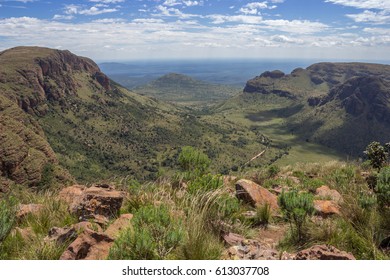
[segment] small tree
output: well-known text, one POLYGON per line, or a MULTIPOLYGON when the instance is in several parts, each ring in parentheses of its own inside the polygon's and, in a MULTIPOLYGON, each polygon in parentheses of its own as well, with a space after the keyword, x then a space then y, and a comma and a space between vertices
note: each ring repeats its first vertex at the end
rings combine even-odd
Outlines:
POLYGON ((291 230, 293 233, 295 232, 298 242, 302 240, 303 234, 303 229, 306 222, 308 216, 312 215, 314 211, 313 198, 312 194, 306 193, 300 193, 295 190, 294 191, 286 192, 283 191, 281 195, 278 198, 278 203, 282 210, 284 215, 287 219, 289 221, 291 230), (293 230, 295 226, 295 231, 293 230))
POLYGON ((390 167, 386 167, 382 169, 378 175, 376 188, 375 189, 376 195, 377 193, 378 202, 383 206, 390 206, 390 167))
POLYGON ((187 171, 194 172, 198 174, 204 174, 207 170, 208 169, 210 164, 210 160, 207 155, 202 152, 201 151, 189 146, 184 146, 186 147, 183 147, 181 152, 179 155, 178 160, 180 167, 184 170, 182 171, 187 171))
MULTIPOLYGON (((388 154, 386 151, 385 147, 384 147, 378 142, 373 142, 369 144, 364 152, 367 156, 370 162, 371 166, 379 170, 383 167, 387 160, 388 154)), ((386 146, 388 150, 387 143, 386 145, 386 146)))

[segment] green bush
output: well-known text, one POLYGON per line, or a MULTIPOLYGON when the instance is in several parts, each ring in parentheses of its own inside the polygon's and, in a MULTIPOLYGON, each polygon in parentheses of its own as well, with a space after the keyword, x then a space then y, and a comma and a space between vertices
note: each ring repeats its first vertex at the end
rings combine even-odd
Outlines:
POLYGON ((270 204, 266 203, 266 204, 259 206, 256 209, 256 214, 254 217, 253 221, 254 225, 259 226, 257 225, 264 226, 266 229, 270 221, 272 216, 270 204))
POLYGON ((17 203, 16 199, 12 197, 11 197, 0 200, 0 242, 1 242, 7 237, 13 226, 15 222, 16 211, 17 203))
POLYGON ((386 167, 382 169, 378 175, 375 191, 377 195, 378 201, 382 206, 389 206, 390 204, 390 167, 386 167))
POLYGON ((134 215, 132 222, 132 226, 123 232, 116 240, 110 251, 109 259, 151 260, 159 260, 168 258, 169 256, 179 244, 183 237, 183 229, 181 221, 172 217, 167 206, 162 205, 158 206, 146 206, 139 209, 134 215))
POLYGON ((298 242, 302 241, 303 235, 303 230, 307 217, 313 214, 314 210, 313 200, 313 196, 308 193, 300 193, 294 190, 295 191, 285 192, 283 190, 282 194, 278 198, 278 203, 282 210, 284 215, 290 224, 291 230, 294 234, 298 242))
POLYGON ((223 186, 223 180, 221 176, 217 175, 214 175, 209 174, 205 175, 200 175, 189 182, 188 187, 189 194, 190 193, 196 193, 199 191, 203 191, 205 192, 217 190, 223 186))
POLYGON ((369 144, 364 152, 367 156, 371 164, 371 166, 377 169, 381 169, 386 162, 388 157, 388 153, 386 152, 386 148, 382 146, 379 142, 373 142, 369 144))
POLYGON ((180 153, 178 158, 178 162, 183 171, 196 173, 199 174, 203 174, 207 171, 209 167, 211 162, 207 155, 202 152, 201 151, 189 146, 186 146, 182 148, 181 153, 180 153))

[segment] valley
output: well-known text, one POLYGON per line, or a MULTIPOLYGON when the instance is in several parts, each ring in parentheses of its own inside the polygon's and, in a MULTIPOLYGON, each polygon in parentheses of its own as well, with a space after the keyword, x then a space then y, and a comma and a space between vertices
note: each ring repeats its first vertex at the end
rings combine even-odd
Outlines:
MULTIPOLYGON (((240 88, 237 83, 218 83, 170 72, 157 77, 130 77, 132 85, 126 88, 106 75, 93 60, 66 51, 36 47, 16 47, 0 52, 0 255, 0 259, 46 259, 79 260, 83 259, 182 260, 270 260, 333 259, 340 260, 371 259, 389 259, 390 209, 389 185, 390 163, 390 65, 363 63, 319 63, 303 68, 293 69, 289 74, 272 69, 250 79, 240 88)), ((122 65, 110 64, 114 68, 121 70, 122 65)))

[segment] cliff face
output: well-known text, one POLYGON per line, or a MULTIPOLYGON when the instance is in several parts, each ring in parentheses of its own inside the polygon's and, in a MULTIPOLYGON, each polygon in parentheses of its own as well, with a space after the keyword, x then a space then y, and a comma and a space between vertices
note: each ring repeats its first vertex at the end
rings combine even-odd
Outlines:
POLYGON ((83 73, 87 75, 98 83, 107 91, 111 90, 110 82, 106 75, 100 72, 99 68, 92 60, 74 55, 68 51, 64 51, 30 47, 19 47, 0 52, 0 64, 5 66, 0 72, 0 88, 5 96, 14 101, 26 112, 44 116, 48 110, 47 101, 55 101, 66 105, 68 95, 76 95, 80 85, 76 78, 77 74, 83 73))
POLYGON ((0 191, 5 191, 12 182, 33 187, 40 185, 43 181, 45 176, 50 177, 51 182, 46 182, 52 184, 69 182, 73 181, 69 173, 59 166, 55 154, 46 139, 43 131, 39 124, 30 116, 24 112, 14 103, 0 95, 0 187, 0 191))

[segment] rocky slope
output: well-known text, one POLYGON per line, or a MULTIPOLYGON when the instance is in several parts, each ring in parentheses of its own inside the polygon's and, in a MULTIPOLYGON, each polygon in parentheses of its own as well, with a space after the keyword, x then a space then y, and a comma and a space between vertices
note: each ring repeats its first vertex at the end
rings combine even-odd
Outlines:
MULTIPOLYGON (((160 169, 169 170, 174 168, 175 157, 183 146, 189 145, 203 148, 215 162, 214 170, 228 169, 237 162, 244 162, 264 148, 256 133, 250 132, 245 135, 247 146, 237 147, 237 133, 241 130, 238 126, 233 132, 230 124, 212 123, 203 120, 194 113, 184 109, 180 109, 166 103, 143 96, 125 89, 107 78, 93 61, 87 58, 79 57, 69 52, 36 47, 18 47, 0 52, 0 96, 3 101, 19 108, 14 114, 2 109, 1 114, 12 119, 17 112, 24 118, 34 123, 37 133, 44 144, 32 148, 30 138, 25 141, 25 150, 31 148, 42 151, 38 164, 31 164, 38 170, 37 174, 42 173, 47 163, 54 164, 48 169, 57 168, 57 161, 77 179, 83 181, 92 181, 98 178, 109 178, 115 176, 133 176, 140 180, 155 179, 160 169), (223 144, 219 141, 221 137, 225 138, 223 144)), ((10 157, 19 159, 17 163, 8 163, 13 160, 5 159, 1 166, 2 177, 24 183, 35 185, 40 178, 34 175, 35 180, 17 179, 13 174, 15 166, 20 166, 22 160, 26 158, 26 152, 17 156, 8 148, 4 148, 5 153, 11 153, 10 157)), ((16 131, 7 123, 7 143, 17 142, 16 131)), ((12 150, 22 150, 16 147, 12 150)), ((22 129, 23 133, 28 130, 22 129)))
POLYGON ((341 153, 356 156, 360 155, 369 142, 376 140, 387 142, 390 138, 389 120, 390 112, 390 65, 355 63, 317 63, 305 69, 295 69, 292 73, 287 75, 279 71, 267 72, 249 81, 244 90, 244 96, 251 95, 275 95, 288 99, 290 108, 296 106, 299 110, 288 116, 284 116, 282 110, 279 116, 285 119, 285 129, 308 141, 319 143, 336 150, 341 153))

